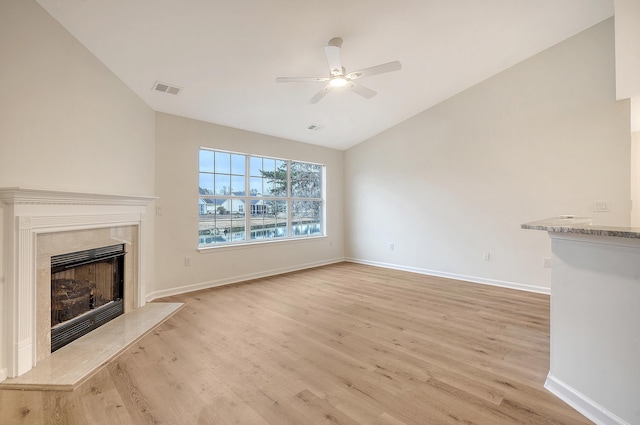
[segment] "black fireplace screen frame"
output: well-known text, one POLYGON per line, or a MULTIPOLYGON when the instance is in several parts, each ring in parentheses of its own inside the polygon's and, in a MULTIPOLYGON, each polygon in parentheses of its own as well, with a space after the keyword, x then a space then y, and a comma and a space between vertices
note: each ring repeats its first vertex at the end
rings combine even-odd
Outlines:
POLYGON ((115 262, 113 281, 117 288, 116 293, 121 295, 104 305, 90 310, 79 316, 51 328, 51 353, 97 328, 124 313, 124 258, 126 253, 124 244, 103 247, 59 255, 51 257, 51 278, 57 273, 85 265, 107 261, 111 260, 115 262))

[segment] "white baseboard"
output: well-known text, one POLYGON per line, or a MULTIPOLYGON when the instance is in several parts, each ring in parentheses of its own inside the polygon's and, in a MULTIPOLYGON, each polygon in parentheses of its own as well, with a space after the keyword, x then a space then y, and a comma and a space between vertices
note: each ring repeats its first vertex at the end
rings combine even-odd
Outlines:
POLYGON ((545 388, 591 421, 598 425, 629 425, 629 423, 612 413, 570 386, 566 384, 549 373, 545 383, 545 388))
POLYGON ((0 368, 0 382, 4 381, 8 377, 8 373, 6 368, 0 368))
POLYGON ((254 279, 267 277, 290 272, 326 265, 333 264, 344 261, 398 270, 433 276, 465 281, 469 282, 539 293, 549 295, 551 290, 548 288, 511 282, 495 280, 444 272, 379 262, 364 260, 353 258, 337 258, 333 259, 289 267, 258 272, 250 274, 235 276, 230 278, 210 281, 151 292, 145 298, 147 302, 160 298, 231 284, 254 279))
POLYGON ((337 258, 326 260, 277 269, 267 270, 254 273, 236 276, 229 278, 209 281, 152 292, 146 295, 146 301, 149 302, 156 299, 215 287, 222 286, 254 279, 267 277, 305 269, 343 262, 345 258, 337 258))
POLYGON ((374 266, 410 272, 432 276, 441 277, 469 282, 501 287, 543 294, 550 295, 550 288, 498 280, 458 274, 438 271, 394 264, 365 260, 354 258, 345 258, 345 261, 374 266))

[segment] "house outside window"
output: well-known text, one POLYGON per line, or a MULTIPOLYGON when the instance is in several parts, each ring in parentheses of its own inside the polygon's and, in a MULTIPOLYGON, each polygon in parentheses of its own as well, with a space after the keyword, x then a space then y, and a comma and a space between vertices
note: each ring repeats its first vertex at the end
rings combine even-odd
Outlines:
POLYGON ((199 154, 199 223, 198 246, 202 248, 241 243, 262 242, 324 235, 323 218, 325 196, 323 190, 324 166, 318 164, 200 148, 199 154))

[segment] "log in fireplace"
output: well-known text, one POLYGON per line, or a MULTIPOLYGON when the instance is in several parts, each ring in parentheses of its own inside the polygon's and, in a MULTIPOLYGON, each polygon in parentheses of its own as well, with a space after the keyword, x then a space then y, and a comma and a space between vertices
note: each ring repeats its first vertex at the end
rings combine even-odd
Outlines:
POLYGON ((124 257, 126 253, 123 244, 52 256, 51 261, 51 353, 124 313, 124 257))

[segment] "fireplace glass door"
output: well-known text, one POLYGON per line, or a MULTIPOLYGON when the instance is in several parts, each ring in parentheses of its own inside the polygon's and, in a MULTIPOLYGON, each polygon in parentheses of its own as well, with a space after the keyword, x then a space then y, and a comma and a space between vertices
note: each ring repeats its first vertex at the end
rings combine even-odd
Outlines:
POLYGON ((52 352, 106 323, 124 312, 124 245, 116 245, 55 256, 51 260, 51 300, 52 352))

